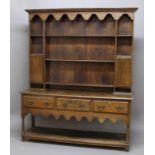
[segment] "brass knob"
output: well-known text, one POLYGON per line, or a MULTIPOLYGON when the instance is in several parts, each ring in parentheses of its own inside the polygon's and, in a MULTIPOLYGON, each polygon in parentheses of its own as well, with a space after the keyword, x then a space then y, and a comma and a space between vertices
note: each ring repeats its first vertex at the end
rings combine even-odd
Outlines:
POLYGON ((85 108, 85 105, 83 104, 79 104, 79 108, 82 108, 80 109, 85 108))
POLYGON ((124 108, 120 106, 116 106, 116 109, 119 111, 123 110, 124 108))
POLYGON ((29 106, 30 106, 34 103, 32 101, 29 101, 29 106))
POLYGON ((63 103, 63 108, 67 108, 67 103, 63 103))
POLYGON ((105 109, 107 107, 105 106, 99 106, 97 107, 99 111, 101 111, 105 109))
POLYGON ((46 102, 44 104, 45 107, 49 106, 49 104, 50 103, 46 102))

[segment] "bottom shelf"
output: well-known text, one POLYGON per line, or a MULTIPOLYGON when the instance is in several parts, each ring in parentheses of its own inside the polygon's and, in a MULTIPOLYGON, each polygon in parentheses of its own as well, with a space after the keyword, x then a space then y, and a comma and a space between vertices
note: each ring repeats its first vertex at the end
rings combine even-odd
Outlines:
POLYGON ((121 133, 108 133, 89 131, 80 131, 64 129, 54 129, 48 128, 36 127, 28 130, 23 133, 23 138, 27 140, 34 140, 45 141, 49 141, 65 143, 74 144, 87 145, 96 146, 114 147, 126 149, 128 150, 128 147, 127 134, 121 133))

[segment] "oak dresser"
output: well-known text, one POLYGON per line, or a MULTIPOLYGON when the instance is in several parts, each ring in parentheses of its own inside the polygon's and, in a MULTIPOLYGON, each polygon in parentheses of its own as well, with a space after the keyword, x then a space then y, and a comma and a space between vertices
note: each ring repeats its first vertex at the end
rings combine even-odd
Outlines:
POLYGON ((132 104, 132 57, 133 39, 134 15, 137 8, 94 8, 90 9, 40 9, 26 10, 29 15, 29 74, 30 88, 21 93, 22 105, 21 103, 22 126, 22 140, 33 140, 59 142, 64 143, 111 147, 128 149, 129 145, 131 104, 132 104), (47 116, 51 115, 59 121, 59 117, 64 117, 67 121, 74 117, 76 121, 80 121, 84 118, 91 123, 95 118, 102 124, 107 118, 113 124, 120 120, 126 124, 126 133, 88 131, 65 129, 59 129, 39 127, 35 124, 35 120, 38 115, 47 116), (32 125, 30 129, 25 129, 25 116, 30 113, 32 120, 32 125))

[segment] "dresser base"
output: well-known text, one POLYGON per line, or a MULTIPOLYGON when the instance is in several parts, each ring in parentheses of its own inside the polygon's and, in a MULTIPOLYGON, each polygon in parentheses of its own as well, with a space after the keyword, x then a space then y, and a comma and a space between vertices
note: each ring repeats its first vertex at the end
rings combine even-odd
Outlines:
POLYGON ((91 146, 106 147, 108 147, 122 149, 128 150, 129 145, 127 139, 127 134, 117 133, 108 133, 89 131, 79 131, 64 129, 54 129, 48 128, 34 127, 36 128, 32 128, 27 131, 24 132, 22 136, 23 140, 35 140, 48 142, 48 141, 61 143, 74 144, 91 146))

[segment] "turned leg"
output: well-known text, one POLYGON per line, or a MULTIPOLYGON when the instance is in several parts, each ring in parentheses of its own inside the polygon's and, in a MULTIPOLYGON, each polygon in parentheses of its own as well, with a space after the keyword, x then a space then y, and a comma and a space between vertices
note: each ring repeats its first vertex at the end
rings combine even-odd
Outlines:
POLYGON ((32 114, 31 116, 32 126, 33 129, 35 126, 35 118, 32 114))
POLYGON ((24 120, 25 116, 22 116, 22 141, 25 141, 24 133, 25 131, 25 124, 24 120))
POLYGON ((127 128, 127 138, 128 146, 126 146, 126 149, 125 147, 126 151, 129 151, 129 147, 130 139, 130 125, 128 123, 127 128))

